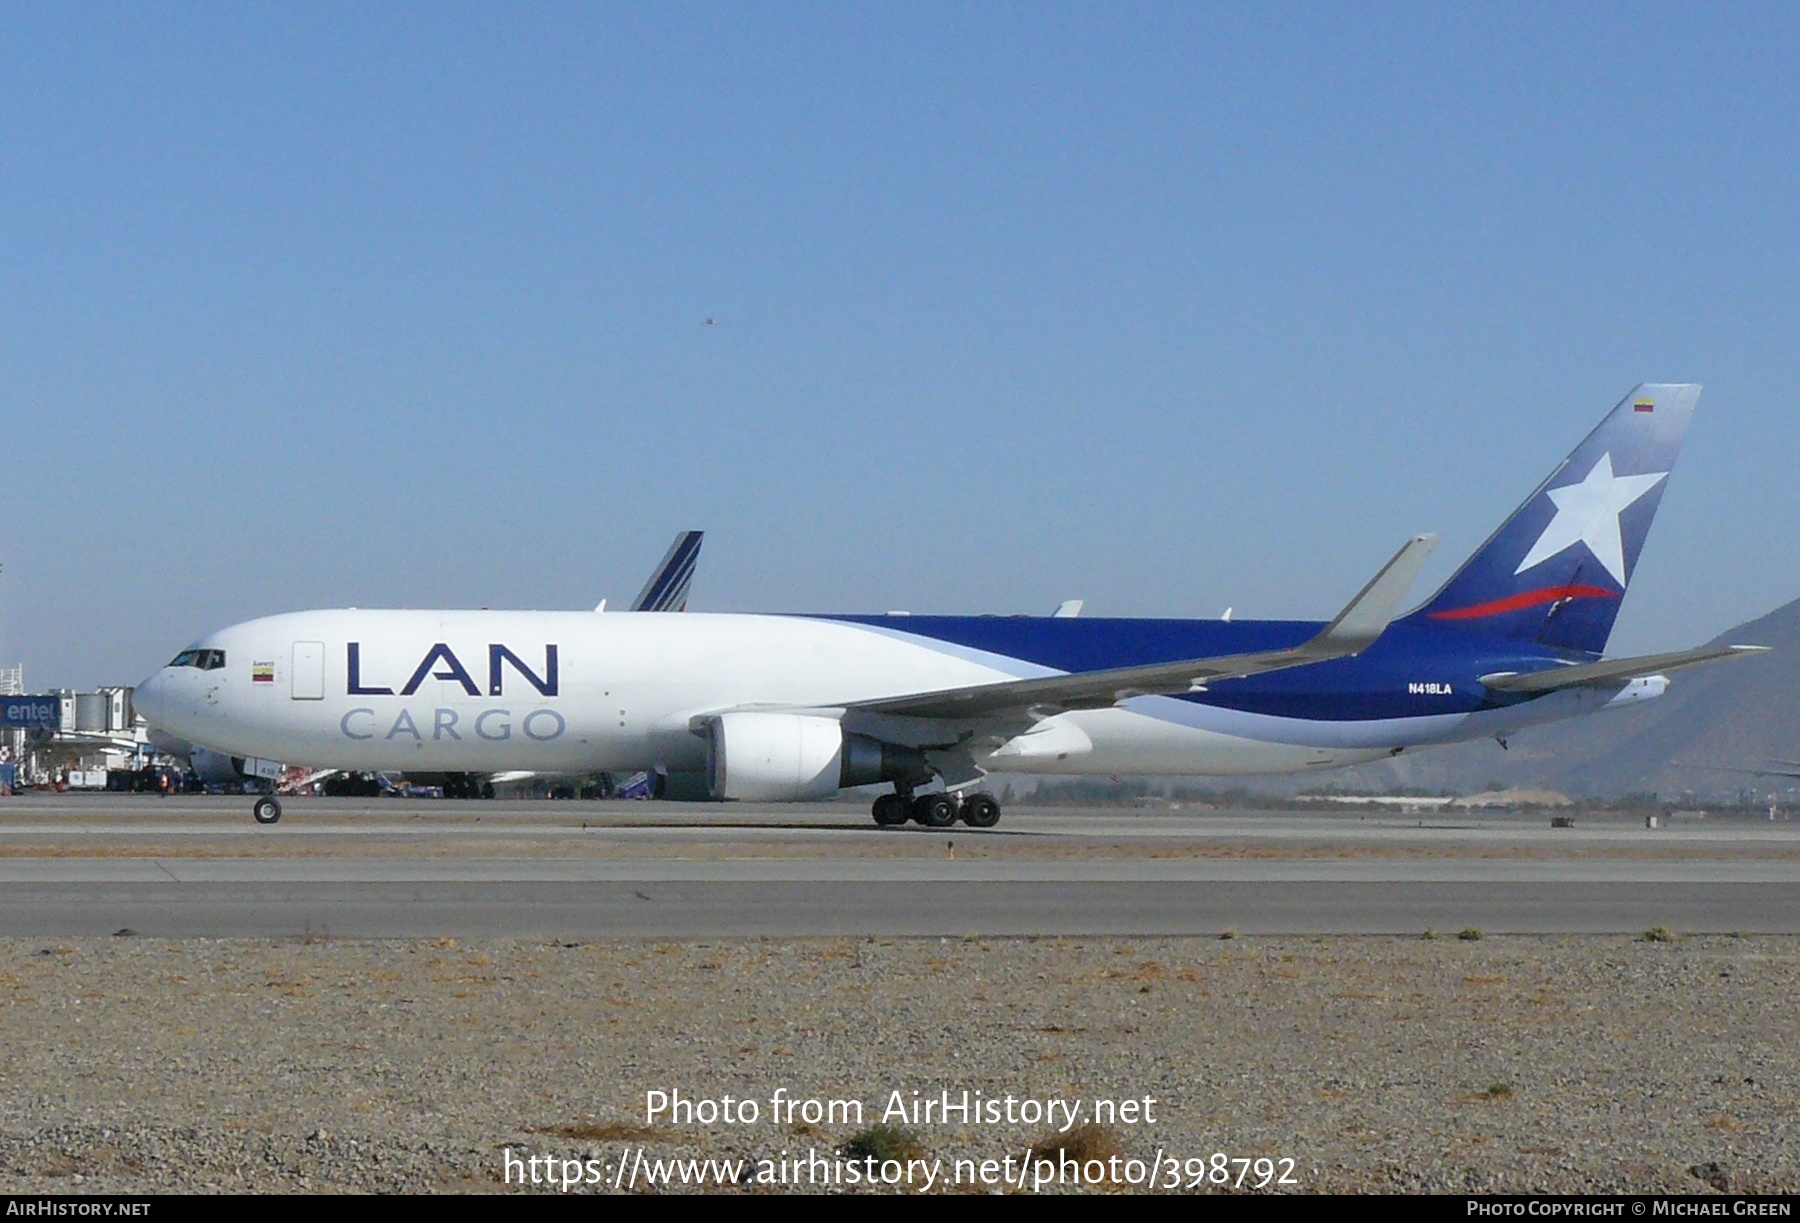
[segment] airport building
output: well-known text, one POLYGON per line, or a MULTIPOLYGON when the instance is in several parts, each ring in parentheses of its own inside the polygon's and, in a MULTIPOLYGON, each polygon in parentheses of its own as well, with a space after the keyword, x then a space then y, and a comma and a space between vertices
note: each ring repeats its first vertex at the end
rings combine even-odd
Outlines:
POLYGON ((61 690, 33 694, 25 691, 21 666, 0 671, 0 791, 11 792, 26 786, 83 789, 103 789, 120 785, 119 776, 144 769, 153 762, 154 752, 148 740, 148 726, 132 707, 132 687, 104 687, 92 692, 61 690))
MULTIPOLYGON (((131 686, 103 687, 87 693, 67 689, 28 694, 20 666, 0 671, 0 797, 25 789, 178 791, 200 786, 240 793, 246 786, 284 793, 319 793, 345 795, 476 796, 448 790, 443 777, 408 778, 400 774, 350 774, 212 754, 210 762, 196 772, 195 762, 159 754, 145 719, 134 710, 131 686)), ((665 777, 641 773, 618 782, 605 773, 586 778, 542 777, 530 773, 499 779, 478 791, 483 795, 519 798, 662 798, 665 777)))

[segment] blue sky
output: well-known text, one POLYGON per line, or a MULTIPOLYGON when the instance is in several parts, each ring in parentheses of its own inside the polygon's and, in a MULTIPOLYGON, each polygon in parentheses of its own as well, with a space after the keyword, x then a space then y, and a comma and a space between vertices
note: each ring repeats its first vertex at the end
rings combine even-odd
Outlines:
POLYGON ((261 613, 329 605, 583 607, 630 598, 677 528, 709 531, 692 604, 702 610, 1042 611, 1082 596, 1091 614, 1325 617, 1413 531, 1445 536, 1419 593, 1441 580, 1638 380, 1703 381, 1708 388, 1612 641, 1615 652, 1683 647, 1800 595, 1799 380, 1800 10, 1790 6, 434 6, 6 6, 0 27, 0 417, 7 454, 0 663, 24 662, 33 687, 136 681, 201 632, 261 613))

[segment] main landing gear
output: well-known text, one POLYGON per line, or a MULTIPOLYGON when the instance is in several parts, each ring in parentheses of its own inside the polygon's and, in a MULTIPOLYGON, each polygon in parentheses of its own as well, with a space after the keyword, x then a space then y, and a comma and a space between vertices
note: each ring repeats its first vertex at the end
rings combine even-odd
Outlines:
POLYGON ((952 826, 959 820, 973 828, 989 828, 997 824, 1001 815, 1000 805, 990 794, 978 793, 961 798, 948 793, 936 793, 913 796, 891 793, 877 797, 872 806, 873 817, 878 826, 889 827, 904 825, 909 819, 929 828, 943 828, 952 826))

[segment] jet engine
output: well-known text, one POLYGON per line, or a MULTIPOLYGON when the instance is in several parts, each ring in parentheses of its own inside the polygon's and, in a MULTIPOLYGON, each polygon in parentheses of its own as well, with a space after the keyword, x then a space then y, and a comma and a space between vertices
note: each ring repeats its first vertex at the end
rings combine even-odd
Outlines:
POLYGON ((918 786, 933 776, 920 749, 889 744, 863 735, 845 733, 839 720, 826 716, 755 712, 721 714, 708 722, 707 787, 714 798, 759 801, 791 801, 827 797, 839 789, 889 781, 918 786))

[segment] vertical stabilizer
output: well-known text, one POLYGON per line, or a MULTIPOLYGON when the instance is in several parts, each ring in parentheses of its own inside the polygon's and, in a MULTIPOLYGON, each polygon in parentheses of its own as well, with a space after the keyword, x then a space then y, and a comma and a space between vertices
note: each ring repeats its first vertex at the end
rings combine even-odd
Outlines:
POLYGON ((1701 392, 1698 384, 1642 384, 1626 397, 1428 602, 1408 619, 1600 655, 1604 649, 1701 392))
POLYGON ((691 530, 677 535, 669 550, 631 606, 632 611, 684 611, 703 537, 703 531, 691 530))

